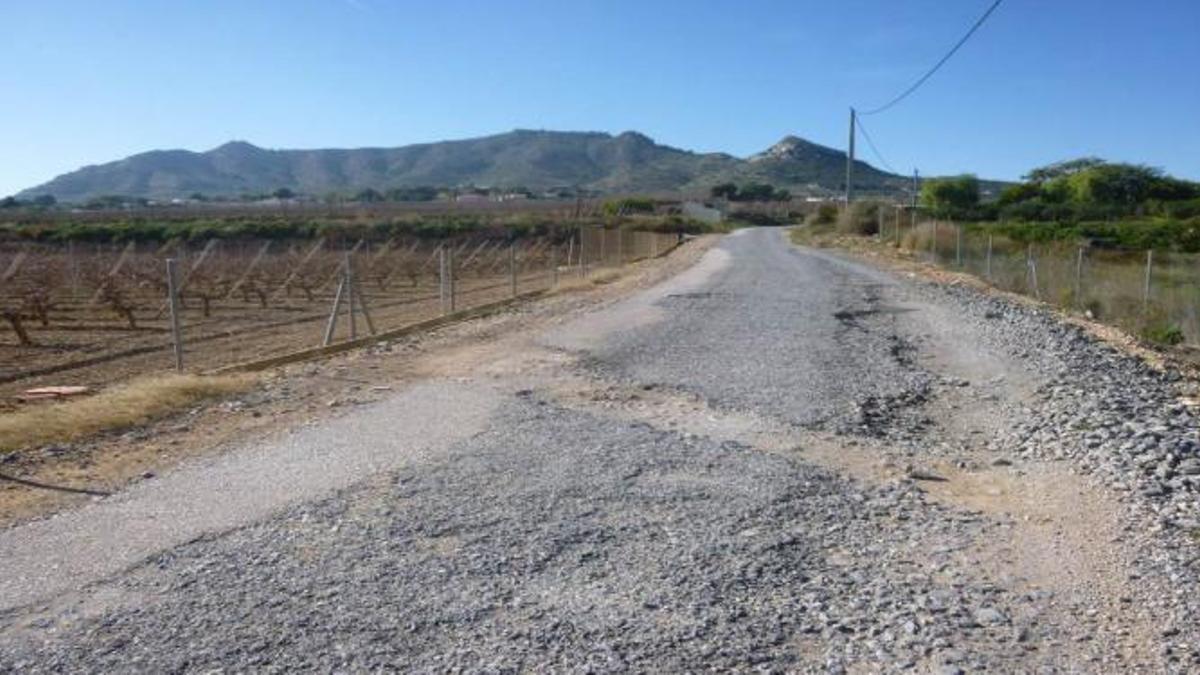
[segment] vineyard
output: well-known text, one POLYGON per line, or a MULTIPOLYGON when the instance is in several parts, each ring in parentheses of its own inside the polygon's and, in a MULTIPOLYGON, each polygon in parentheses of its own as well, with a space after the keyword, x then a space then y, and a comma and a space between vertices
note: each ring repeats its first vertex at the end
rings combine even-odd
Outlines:
POLYGON ((0 395, 6 398, 37 385, 100 385, 132 376, 176 367, 172 316, 177 321, 184 369, 202 372, 384 331, 553 286, 566 278, 660 254, 675 244, 677 235, 594 227, 553 229, 539 237, 512 239, 488 230, 446 239, 394 238, 380 242, 363 239, 169 241, 163 244, 123 243, 46 245, 25 242, 0 245, 0 383, 0 395), (173 261, 174 279, 169 279, 167 260, 173 261))

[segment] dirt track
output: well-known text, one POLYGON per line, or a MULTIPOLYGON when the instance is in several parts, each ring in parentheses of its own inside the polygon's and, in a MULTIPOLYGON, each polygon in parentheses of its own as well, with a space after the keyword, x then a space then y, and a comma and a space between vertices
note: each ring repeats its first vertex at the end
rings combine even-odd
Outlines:
MULTIPOLYGON (((375 371, 355 392, 373 397, 337 418, 169 471, 112 499, 0 534, 0 594, 8 601, 0 662, 14 670, 313 669, 622 670, 933 671, 1022 670, 1182 672, 1197 668, 1195 543, 1187 541, 1191 412, 1172 403, 1173 381, 1036 311, 965 289, 939 289, 831 256, 789 247, 775 230, 752 230, 729 237, 683 274, 625 299, 563 298, 522 315, 479 322, 472 339, 385 349, 335 372, 375 371), (1134 445, 1179 469, 1161 479, 1119 472, 1134 445), (394 391, 370 390, 391 373, 394 391), (398 350, 406 366, 388 372, 398 350)), ((267 410, 290 398, 290 392, 263 402, 267 410)))

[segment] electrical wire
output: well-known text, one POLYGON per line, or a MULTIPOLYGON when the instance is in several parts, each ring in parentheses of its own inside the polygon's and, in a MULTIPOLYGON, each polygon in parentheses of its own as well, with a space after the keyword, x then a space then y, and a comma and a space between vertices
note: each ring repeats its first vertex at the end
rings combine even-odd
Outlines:
POLYGON ((983 24, 1002 2, 1002 0, 996 0, 959 41, 926 73, 911 86, 893 99, 880 107, 865 111, 859 111, 857 115, 873 115, 889 109, 904 99, 915 91, 947 62, 969 39, 983 24))
POLYGON ((876 145, 859 118, 856 115, 855 123, 873 153, 883 167, 893 174, 899 174, 892 166, 884 157, 878 149, 876 145))

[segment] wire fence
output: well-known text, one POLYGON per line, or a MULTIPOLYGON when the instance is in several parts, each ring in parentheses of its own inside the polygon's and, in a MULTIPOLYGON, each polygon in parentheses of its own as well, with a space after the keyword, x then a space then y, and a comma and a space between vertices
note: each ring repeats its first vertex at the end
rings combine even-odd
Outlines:
POLYGON ((890 218, 891 226, 882 228, 880 238, 912 251, 921 259, 940 266, 970 273, 1001 289, 1024 294, 1065 309, 1077 311, 1151 341, 1168 344, 1200 345, 1200 255, 1170 251, 1113 249, 1077 242, 1022 243, 959 223, 940 221, 913 222, 913 215, 905 213, 890 218))
POLYGON ((364 337, 551 288, 566 281, 666 252, 679 241, 676 234, 590 227, 560 228, 541 236, 513 239, 488 231, 446 239, 336 240, 277 241, 213 239, 205 242, 39 245, 12 242, 0 245, 0 390, 9 393, 42 384, 102 384, 142 374, 174 369, 202 372, 364 337))

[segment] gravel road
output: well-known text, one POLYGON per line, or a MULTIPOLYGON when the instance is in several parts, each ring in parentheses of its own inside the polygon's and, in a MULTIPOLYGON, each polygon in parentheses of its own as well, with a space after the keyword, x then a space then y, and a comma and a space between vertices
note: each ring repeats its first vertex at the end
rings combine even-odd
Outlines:
MULTIPOLYGON (((1200 668, 1196 522, 1200 467, 1193 409, 1180 400, 1181 381, 1117 353, 1039 310, 963 288, 938 286, 787 244, 778 230, 746 230, 726 238, 693 268, 655 288, 488 351, 461 374, 423 382, 333 424, 254 448, 221 461, 225 477, 242 469, 239 483, 277 478, 263 458, 303 457, 289 464, 298 491, 251 502, 242 517, 204 518, 205 490, 197 488, 175 509, 145 507, 162 499, 148 488, 121 496, 123 513, 180 523, 176 534, 114 549, 89 541, 91 567, 56 562, 36 571, 42 593, 6 591, 0 623, 0 670, 10 672, 346 671, 833 672, 1189 672, 1200 668), (407 437, 413 429, 432 429, 429 440, 407 437)), ((112 541, 146 523, 119 521, 101 505, 0 534, 0 570, 10 577, 38 556, 67 556, 73 538, 112 541)), ((183 467, 175 489, 206 479, 207 465, 183 467)))

